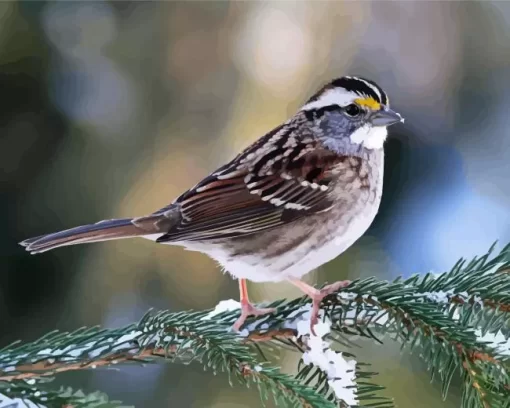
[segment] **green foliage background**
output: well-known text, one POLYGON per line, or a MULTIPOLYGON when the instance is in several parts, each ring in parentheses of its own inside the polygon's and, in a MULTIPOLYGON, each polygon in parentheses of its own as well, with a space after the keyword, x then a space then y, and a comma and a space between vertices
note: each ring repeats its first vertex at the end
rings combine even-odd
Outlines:
MULTIPOLYGON (((351 72, 375 79, 390 93, 392 106, 406 117, 405 125, 394 129, 386 147, 387 159, 384 197, 380 213, 367 235, 345 254, 308 277, 311 283, 361 277, 389 278, 418 271, 445 271, 459 258, 481 253, 496 239, 510 240, 508 184, 509 164, 508 113, 510 89, 510 8, 507 2, 135 2, 24 2, 0 2, 0 271, 0 346, 18 339, 29 342, 53 329, 70 330, 83 326, 119 327, 141 318, 150 307, 172 311, 209 309, 224 298, 236 298, 237 285, 205 256, 138 239, 63 249, 33 258, 15 244, 28 237, 102 219, 146 214, 164 205, 261 134, 287 118, 317 87, 332 77, 351 72)), ((118 372, 66 373, 57 381, 90 392, 100 389, 113 398, 136 406, 231 407, 258 407, 257 391, 230 387, 223 380, 203 372, 199 366, 152 365, 145 368, 127 367, 118 372)), ((454 378, 447 403, 441 401, 438 383, 430 384, 425 364, 415 356, 401 355, 398 344, 361 341, 360 359, 373 362, 387 393, 402 407, 460 406, 461 386, 454 378)), ((257 301, 296 297, 300 294, 284 284, 250 285, 252 297, 257 301)), ((296 355, 281 353, 283 371, 291 372, 297 364, 296 355)))

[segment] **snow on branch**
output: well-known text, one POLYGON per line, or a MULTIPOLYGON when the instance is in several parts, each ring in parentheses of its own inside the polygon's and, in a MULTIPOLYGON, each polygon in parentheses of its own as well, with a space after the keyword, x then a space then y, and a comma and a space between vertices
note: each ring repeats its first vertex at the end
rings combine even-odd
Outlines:
MULTIPOLYGON (((0 351, 0 392, 6 398, 24 398, 43 406, 58 398, 63 398, 61 393, 48 391, 48 379, 61 372, 157 360, 172 362, 197 362, 213 372, 223 372, 230 382, 256 385, 263 396, 272 395, 281 406, 326 407, 343 407, 366 406, 372 403, 385 408, 393 406, 391 400, 382 398, 375 373, 364 371, 366 364, 357 360, 348 347, 350 337, 359 336, 378 342, 389 338, 416 352, 425 360, 432 375, 439 377, 445 397, 453 376, 460 373, 464 384, 463 401, 466 407, 508 408, 510 387, 510 263, 510 250, 508 246, 494 257, 489 253, 470 262, 459 261, 450 271, 440 275, 415 276, 390 282, 370 278, 357 281, 324 299, 321 310, 321 320, 315 329, 317 337, 310 332, 310 299, 279 300, 267 306, 277 308, 275 313, 248 320, 240 333, 233 333, 230 328, 239 315, 239 304, 232 300, 222 302, 213 310, 194 312, 150 312, 138 323, 117 329, 84 328, 71 333, 53 332, 32 343, 10 345, 0 351), (302 355, 296 376, 284 375, 265 358, 262 346, 269 343, 274 347, 290 348, 302 355)), ((94 407, 93 403, 73 403, 71 393, 66 407, 94 407)), ((101 407, 112 407, 119 403, 105 401, 101 407)))

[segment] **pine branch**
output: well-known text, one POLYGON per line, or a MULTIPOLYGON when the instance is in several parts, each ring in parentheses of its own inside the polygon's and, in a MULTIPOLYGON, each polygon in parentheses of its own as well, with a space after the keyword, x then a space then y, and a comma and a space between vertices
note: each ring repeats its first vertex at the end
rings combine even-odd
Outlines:
MULTIPOLYGON (((374 374, 349 351, 351 336, 362 336, 377 342, 392 338, 411 351, 417 351, 427 364, 432 376, 440 379, 445 398, 453 375, 460 375, 464 383, 463 407, 484 408, 510 408, 510 273, 510 250, 508 246, 491 259, 491 252, 468 263, 460 260, 449 272, 436 276, 430 274, 387 282, 372 278, 354 281, 351 285, 323 299, 321 336, 317 338, 309 333, 310 302, 307 298, 275 302, 268 306, 278 308, 274 314, 250 320, 239 334, 231 333, 230 328, 238 316, 238 309, 228 310, 231 303, 224 303, 213 311, 172 313, 168 312, 148 313, 139 323, 116 329, 84 328, 71 333, 52 332, 33 343, 9 345, 0 352, 0 392, 11 398, 16 396, 15 387, 27 386, 27 381, 37 381, 30 388, 34 393, 47 386, 43 379, 65 371, 88 369, 127 363, 138 364, 163 360, 173 362, 200 362, 210 371, 226 373, 229 379, 244 385, 256 384, 264 401, 270 392, 279 405, 313 407, 354 406, 392 407, 392 402, 377 395, 381 387, 373 383, 374 374), (283 374, 264 360, 264 348, 267 344, 304 353, 296 377, 283 374), (333 344, 339 345, 343 352, 333 351, 333 344)), ((60 406, 57 396, 51 396, 54 406, 60 406)))
POLYGON ((30 379, 26 381, 16 381, 8 383, 0 383, 0 408, 35 408, 55 406, 55 407, 76 408, 131 408, 127 406, 122 405, 120 401, 110 401, 106 395, 100 392, 95 392, 87 395, 80 390, 74 390, 69 387, 62 387, 56 391, 47 386, 53 379, 47 379, 42 380, 30 379))
POLYGON ((228 331, 228 326, 219 326, 216 322, 207 319, 208 312, 177 313, 162 312, 146 315, 139 324, 116 330, 84 329, 71 333, 51 333, 36 342, 20 346, 12 345, 0 351, 0 364, 3 374, 0 381, 9 381, 50 376, 66 371, 115 365, 121 363, 148 363, 160 358, 175 362, 190 362, 195 360, 203 362, 206 368, 228 373, 230 383, 233 376, 242 384, 255 384, 263 396, 268 395, 268 390, 272 390, 276 403, 286 401, 292 405, 307 407, 334 407, 328 401, 297 381, 262 362, 258 362, 255 354, 245 342, 240 342, 237 335, 228 331))

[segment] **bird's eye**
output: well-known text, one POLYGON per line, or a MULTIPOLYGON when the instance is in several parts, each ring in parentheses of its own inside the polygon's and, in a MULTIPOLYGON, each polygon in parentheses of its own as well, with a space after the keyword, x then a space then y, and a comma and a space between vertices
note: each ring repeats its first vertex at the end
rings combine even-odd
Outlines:
POLYGON ((350 104, 344 108, 345 113, 350 116, 353 117, 358 116, 361 112, 360 108, 355 104, 350 104))

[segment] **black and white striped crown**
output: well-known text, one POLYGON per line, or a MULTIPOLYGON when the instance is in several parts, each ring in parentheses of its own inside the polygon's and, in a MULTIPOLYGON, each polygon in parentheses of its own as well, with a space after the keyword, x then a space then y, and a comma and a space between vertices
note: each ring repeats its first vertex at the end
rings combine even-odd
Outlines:
POLYGON ((351 103, 355 102, 361 105, 367 106, 374 110, 380 109, 382 105, 389 106, 389 98, 379 85, 372 81, 361 77, 353 76, 345 76, 333 80, 324 86, 307 101, 303 108, 304 110, 319 108, 330 105, 334 105, 345 106, 351 103))

